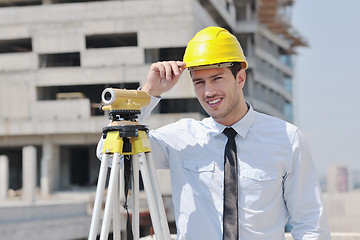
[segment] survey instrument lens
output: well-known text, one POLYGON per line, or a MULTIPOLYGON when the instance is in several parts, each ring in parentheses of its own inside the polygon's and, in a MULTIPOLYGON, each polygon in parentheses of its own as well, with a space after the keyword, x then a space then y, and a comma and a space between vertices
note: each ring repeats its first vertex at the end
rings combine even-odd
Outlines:
POLYGON ((110 105, 114 103, 116 98, 116 94, 114 90, 115 89, 110 88, 106 88, 102 93, 102 101, 104 105, 110 105))
POLYGON ((104 97, 106 101, 110 101, 112 95, 108 92, 106 92, 104 97))

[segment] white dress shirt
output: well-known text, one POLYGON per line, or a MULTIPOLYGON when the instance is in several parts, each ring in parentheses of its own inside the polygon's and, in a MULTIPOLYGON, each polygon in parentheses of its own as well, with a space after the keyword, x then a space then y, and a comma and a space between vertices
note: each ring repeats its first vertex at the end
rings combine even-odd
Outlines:
MULTIPOLYGON (((239 180, 238 184, 239 188, 239 235, 241 240, 284 240, 284 227, 289 217, 293 227, 292 232, 293 239, 330 239, 329 229, 322 204, 321 193, 317 177, 308 148, 299 129, 291 124, 276 118, 256 112, 248 103, 249 110, 243 118, 232 126, 237 132, 236 142, 239 180)), ((190 119, 184 119, 169 125, 150 131, 149 138, 151 142, 155 164, 158 168, 169 168, 171 173, 172 195, 176 219, 177 231, 177 239, 182 240, 196 239, 217 240, 222 239, 224 150, 227 138, 222 132, 225 126, 218 123, 212 118, 206 118, 201 121, 190 119)), ((143 114, 139 118, 140 122, 148 116, 158 100, 153 98, 151 104, 143 110, 143 114)))

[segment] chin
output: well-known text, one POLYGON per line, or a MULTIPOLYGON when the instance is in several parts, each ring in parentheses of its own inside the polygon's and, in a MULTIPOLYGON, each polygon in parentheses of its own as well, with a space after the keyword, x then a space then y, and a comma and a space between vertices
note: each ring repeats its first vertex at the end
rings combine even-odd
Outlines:
POLYGON ((209 115, 210 116, 216 120, 223 118, 222 117, 222 115, 221 114, 211 113, 207 112, 209 115))

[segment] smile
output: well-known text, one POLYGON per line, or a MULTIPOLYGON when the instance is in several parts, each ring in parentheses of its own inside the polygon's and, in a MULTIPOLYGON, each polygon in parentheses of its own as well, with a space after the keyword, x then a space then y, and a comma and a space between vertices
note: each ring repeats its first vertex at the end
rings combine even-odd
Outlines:
POLYGON ((220 101, 222 100, 220 99, 216 99, 208 102, 210 104, 215 104, 219 102, 220 101))
POLYGON ((221 97, 215 97, 217 98, 213 98, 209 99, 206 101, 209 107, 212 108, 217 108, 222 102, 223 98, 221 97))

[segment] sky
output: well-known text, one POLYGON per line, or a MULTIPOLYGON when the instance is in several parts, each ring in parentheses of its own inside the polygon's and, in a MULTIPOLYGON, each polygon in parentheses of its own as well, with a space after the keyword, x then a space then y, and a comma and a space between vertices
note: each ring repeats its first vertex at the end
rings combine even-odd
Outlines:
POLYGON ((308 141, 314 160, 315 166, 320 177, 324 176, 329 166, 335 164, 346 165, 350 170, 360 168, 360 106, 360 55, 360 0, 344 0, 340 1, 330 0, 296 0, 292 12, 292 24, 309 43, 309 47, 297 49, 294 83, 295 90, 294 94, 295 104, 295 124, 299 126, 308 141))

